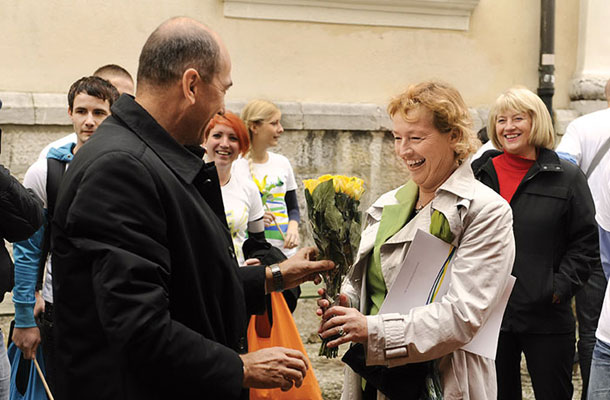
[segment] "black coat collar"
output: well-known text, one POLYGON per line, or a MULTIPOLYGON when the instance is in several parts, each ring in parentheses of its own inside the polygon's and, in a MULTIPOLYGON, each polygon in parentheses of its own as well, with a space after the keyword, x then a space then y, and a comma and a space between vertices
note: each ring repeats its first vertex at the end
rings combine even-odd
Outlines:
POLYGON ((188 148, 180 144, 139 104, 135 100, 132 96, 124 94, 112 105, 112 115, 126 125, 144 142, 149 146, 174 173, 187 183, 192 183, 195 178, 204 166, 203 158, 203 149, 199 146, 189 146, 188 148))
MULTIPOLYGON (((537 170, 548 172, 554 172, 563 171, 558 155, 554 151, 544 148, 538 148, 538 156, 535 163, 538 167, 537 170)), ((487 151, 478 159, 473 161, 472 166, 475 175, 487 164, 493 162, 490 160, 504 153, 501 151, 492 149, 487 151)))

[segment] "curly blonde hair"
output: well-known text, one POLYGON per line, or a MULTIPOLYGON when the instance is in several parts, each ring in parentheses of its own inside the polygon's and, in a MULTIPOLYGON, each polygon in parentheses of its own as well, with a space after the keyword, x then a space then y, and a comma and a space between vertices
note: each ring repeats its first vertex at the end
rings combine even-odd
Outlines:
POLYGON ((407 114, 412 110, 424 107, 432 112, 434 126, 442 134, 455 133, 458 138, 455 149, 455 158, 458 166, 480 147, 481 143, 472 129, 472 120, 467 107, 459 92, 453 87, 446 83, 433 81, 426 81, 418 84, 409 86, 407 90, 390 101, 387 110, 391 118, 398 114, 407 121, 412 122, 407 114))

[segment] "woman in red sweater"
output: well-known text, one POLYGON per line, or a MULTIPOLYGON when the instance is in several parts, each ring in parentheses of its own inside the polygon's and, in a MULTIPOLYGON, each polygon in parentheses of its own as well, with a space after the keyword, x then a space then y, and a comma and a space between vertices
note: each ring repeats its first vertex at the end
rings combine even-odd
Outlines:
POLYGON ((513 213, 513 225, 516 247, 516 257, 512 273, 517 279, 503 318, 496 358, 498 386, 498 399, 521 399, 520 363, 522 352, 525 356, 536 399, 571 400, 573 389, 571 379, 575 345, 575 323, 571 308, 571 298, 584 285, 595 263, 599 262, 598 233, 595 222, 593 201, 584 175, 575 165, 560 159, 554 151, 554 134, 551 118, 542 100, 527 88, 513 88, 499 96, 490 112, 488 133, 495 146, 503 151, 490 150, 471 164, 476 177, 495 190, 510 203, 513 213))

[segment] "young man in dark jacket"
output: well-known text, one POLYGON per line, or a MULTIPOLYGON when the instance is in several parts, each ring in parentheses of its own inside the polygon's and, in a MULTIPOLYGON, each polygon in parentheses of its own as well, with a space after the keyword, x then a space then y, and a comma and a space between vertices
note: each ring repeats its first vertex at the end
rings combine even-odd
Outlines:
POLYGON ((98 126, 110 113, 110 108, 119 96, 117 89, 107 81, 95 76, 81 78, 72 84, 68 92, 68 112, 77 137, 76 143, 67 143, 60 147, 50 149, 45 159, 38 160, 28 168, 23 181, 24 186, 31 190, 42 200, 45 213, 45 223, 36 233, 26 240, 15 243, 13 247, 13 254, 15 266, 15 286, 13 292, 13 301, 15 305, 15 325, 12 336, 13 343, 21 350, 25 359, 34 359, 39 343, 42 343, 46 378, 50 390, 54 392, 54 361, 52 277, 52 267, 49 255, 49 224, 52 219, 57 192, 64 172, 77 152, 95 132, 98 126), (35 305, 37 301, 36 285, 39 276, 44 276, 44 284, 42 290, 43 306, 40 315, 35 315, 35 305))

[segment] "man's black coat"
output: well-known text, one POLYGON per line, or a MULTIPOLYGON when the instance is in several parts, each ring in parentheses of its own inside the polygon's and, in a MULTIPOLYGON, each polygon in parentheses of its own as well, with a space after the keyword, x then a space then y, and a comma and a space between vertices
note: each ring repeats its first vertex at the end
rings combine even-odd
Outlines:
MULTIPOLYGON (((4 166, 0 165, 0 240, 6 240, 13 242, 27 239, 39 229, 43 222, 43 214, 42 203, 39 198, 20 184, 10 173, 4 166)), ((4 294, 12 289, 14 281, 14 265, 2 241, 0 244, 0 302, 2 301, 4 294)))
POLYGON ((193 398, 226 399, 247 398, 247 391, 242 389, 243 366, 238 354, 247 352, 246 333, 248 314, 264 309, 264 267, 238 268, 226 222, 216 170, 177 142, 131 97, 123 95, 112 108, 112 115, 99 128, 94 136, 79 150, 64 177, 58 198, 53 223, 53 268, 54 304, 57 347, 57 399, 165 399, 193 398))

